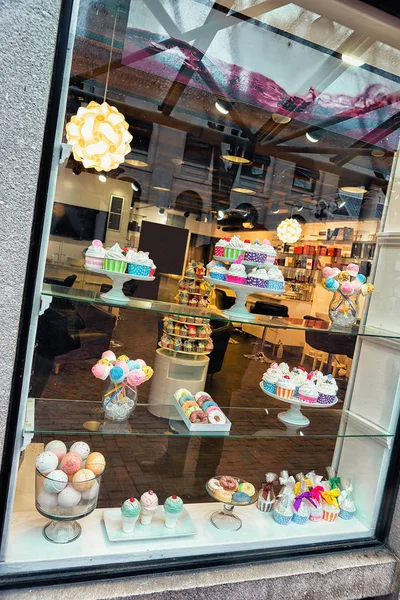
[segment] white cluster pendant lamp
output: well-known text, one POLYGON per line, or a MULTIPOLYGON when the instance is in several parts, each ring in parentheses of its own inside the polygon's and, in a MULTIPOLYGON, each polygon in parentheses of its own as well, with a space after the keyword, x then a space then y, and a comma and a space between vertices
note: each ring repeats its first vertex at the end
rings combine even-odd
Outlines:
POLYGON ((72 150, 75 161, 82 162, 85 169, 93 168, 99 172, 107 172, 118 167, 125 160, 125 156, 131 152, 130 143, 133 137, 129 132, 129 126, 123 114, 115 107, 108 104, 106 100, 115 33, 117 14, 115 17, 103 103, 102 104, 92 101, 85 107, 80 107, 77 112, 66 126, 66 134, 68 143, 72 145, 72 150))
POLYGON ((277 228, 277 235, 280 240, 284 243, 290 244, 297 242, 300 238, 302 234, 302 230, 301 226, 297 220, 292 218, 287 218, 280 222, 277 228))

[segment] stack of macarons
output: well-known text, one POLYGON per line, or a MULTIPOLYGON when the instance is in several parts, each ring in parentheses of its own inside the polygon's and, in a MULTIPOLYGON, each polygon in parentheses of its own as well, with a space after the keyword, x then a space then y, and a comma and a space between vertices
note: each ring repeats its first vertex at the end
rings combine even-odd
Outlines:
POLYGON ((194 397, 191 392, 184 388, 180 388, 174 395, 175 399, 179 404, 186 415, 192 423, 211 424, 209 425, 222 424, 228 422, 224 414, 219 407, 217 403, 213 401, 212 397, 207 393, 203 391, 197 392, 194 397))
POLYGON ((247 505, 253 503, 253 498, 256 492, 255 488, 251 483, 228 476, 223 476, 219 477, 212 477, 207 483, 208 490, 214 498, 222 502, 238 505, 247 505))

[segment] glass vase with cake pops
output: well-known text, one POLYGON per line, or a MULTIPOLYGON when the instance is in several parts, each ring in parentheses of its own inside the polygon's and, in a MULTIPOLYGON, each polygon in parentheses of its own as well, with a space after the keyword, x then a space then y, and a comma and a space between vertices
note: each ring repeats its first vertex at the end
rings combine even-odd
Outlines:
POLYGON ((231 532, 239 530, 242 526, 242 522, 239 516, 234 513, 234 508, 240 506, 249 506, 257 501, 257 493, 253 484, 237 477, 227 476, 216 476, 207 481, 206 486, 206 490, 214 499, 223 503, 223 509, 215 511, 211 516, 211 523, 219 530, 231 532))
POLYGON ((96 508, 100 489, 101 477, 105 467, 105 458, 100 452, 92 452, 88 444, 82 441, 75 442, 68 452, 64 443, 59 440, 54 440, 46 446, 44 451, 36 457, 35 496, 36 509, 43 516, 52 520, 43 527, 43 534, 46 539, 55 543, 65 544, 76 540, 81 534, 81 527, 77 520, 87 516, 96 508))

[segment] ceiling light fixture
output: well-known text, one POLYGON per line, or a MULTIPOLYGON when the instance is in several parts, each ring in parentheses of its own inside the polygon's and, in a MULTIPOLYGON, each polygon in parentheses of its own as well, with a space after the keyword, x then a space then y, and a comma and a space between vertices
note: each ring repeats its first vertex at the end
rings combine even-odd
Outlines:
POLYGON ((345 199, 344 201, 343 199, 342 201, 338 203, 338 208, 340 209, 344 207, 346 203, 345 199))
POLYGON ((131 185, 132 189, 137 192, 139 191, 139 187, 136 182, 132 182, 131 185))
POLYGON ((125 159, 125 163, 131 166, 136 167, 147 167, 148 165, 148 163, 147 162, 135 159, 125 159))
POLYGON ((368 192, 368 190, 361 186, 346 186, 348 185, 340 187, 340 191, 341 191, 348 194, 353 194, 357 195, 360 194, 364 194, 368 192))
POLYGON ((311 127, 306 133, 306 137, 309 141, 313 143, 317 143, 321 137, 323 133, 323 130, 319 128, 315 127, 311 127))
POLYGON ((219 97, 215 103, 216 110, 217 109, 221 114, 225 115, 229 114, 230 111, 232 107, 232 103, 224 99, 220 98, 219 97))
POLYGON ((351 55, 346 54, 342 54, 342 61, 352 66, 359 67, 363 65, 364 63, 365 62, 358 58, 351 55))
POLYGON ((105 183, 107 181, 107 177, 106 176, 102 174, 103 175, 99 175, 98 180, 99 178, 100 182, 105 183))
POLYGON ((254 228, 254 224, 252 222, 246 221, 247 222, 243 222, 243 225, 242 223, 243 228, 248 229, 252 229, 254 228))
POLYGON ((158 213, 160 214, 158 215, 163 215, 165 212, 165 208, 159 208, 158 213))
POLYGON ((274 122, 278 124, 285 124, 289 123, 292 119, 290 117, 282 115, 278 113, 272 113, 271 117, 274 122))
POLYGON ((371 152, 371 155, 377 158, 381 158, 385 156, 386 154, 385 150, 381 148, 373 148, 371 152))
POLYGON ((278 214, 280 211, 279 204, 275 202, 275 203, 272 204, 271 211, 274 214, 278 214))
POLYGON ((170 188, 165 187, 161 186, 153 186, 153 189, 160 191, 170 191, 170 188))
POLYGON ((221 159, 222 159, 228 162, 239 164, 250 164, 253 162, 252 161, 246 158, 241 156, 227 155, 221 155, 221 159))
POLYGON ((220 210, 218 210, 217 217, 218 215, 218 219, 223 219, 224 217, 224 213, 225 215, 224 211, 220 210))
POLYGON ((301 226, 297 220, 292 218, 283 220, 278 226, 277 229, 277 235, 280 240, 284 243, 294 243, 300 239, 302 232, 301 226))
POLYGON ((254 194, 256 193, 255 190, 248 188, 240 187, 231 188, 233 189, 231 190, 234 191, 238 193, 247 194, 254 194))
POLYGON ((304 208, 304 206, 302 205, 300 205, 296 207, 297 212, 301 212, 304 208))

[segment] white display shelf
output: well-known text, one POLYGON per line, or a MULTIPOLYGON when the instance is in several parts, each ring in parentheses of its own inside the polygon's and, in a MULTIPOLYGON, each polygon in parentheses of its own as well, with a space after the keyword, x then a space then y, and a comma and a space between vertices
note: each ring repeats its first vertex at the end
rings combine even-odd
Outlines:
POLYGON ((210 339, 211 335, 207 335, 207 337, 199 337, 183 336, 179 334, 173 333, 168 333, 167 331, 163 330, 163 333, 167 335, 170 335, 175 337, 179 337, 182 339, 188 339, 194 341, 205 341, 209 339, 210 339))
MULTIPOLYGON (((210 319, 207 319, 207 323, 200 323, 188 322, 187 320, 183 321, 178 320, 180 319, 175 319, 168 317, 169 320, 175 323, 177 323, 189 325, 193 325, 197 327, 205 326, 209 324, 210 319)), ((217 315, 216 314, 214 318, 216 318, 219 316, 217 315)), ((191 317, 185 317, 185 319, 189 318, 191 317)))
POLYGON ((133 280, 146 281, 153 281, 156 277, 144 277, 110 271, 103 269, 93 267, 85 266, 85 269, 91 272, 105 275, 113 281, 113 286, 111 290, 106 293, 101 293, 100 296, 104 301, 114 304, 129 304, 131 298, 126 296, 123 291, 123 284, 127 281, 133 280))
POLYGON ((275 394, 265 391, 262 380, 259 385, 261 389, 266 395, 283 402, 290 404, 290 410, 278 414, 277 418, 282 422, 289 425, 300 426, 307 426, 310 424, 310 420, 301 413, 301 407, 314 408, 329 408, 334 406, 338 402, 338 398, 336 397, 335 401, 329 404, 311 403, 304 402, 296 398, 287 399, 275 394))
POLYGON ((212 502, 196 504, 184 504, 198 531, 195 536, 160 539, 129 541, 120 543, 110 542, 106 534, 103 519, 103 509, 97 509, 89 516, 81 520, 82 534, 79 540, 71 544, 59 545, 49 543, 42 535, 42 530, 46 520, 35 511, 14 513, 7 547, 6 562, 0 565, 0 575, 32 572, 109 564, 123 564, 169 558, 217 554, 224 552, 239 552, 262 549, 283 548, 290 546, 305 546, 346 540, 363 539, 373 536, 373 532, 360 522, 357 518, 347 521, 338 518, 335 523, 309 521, 304 527, 292 523, 287 526, 278 525, 273 519, 271 514, 260 512, 255 505, 235 508, 243 524, 242 528, 235 532, 224 532, 215 528, 210 520, 211 514, 222 507, 222 503, 212 502))
POLYGON ((159 341, 159 344, 158 344, 161 349, 166 350, 170 352, 174 355, 177 354, 199 356, 203 356, 207 355, 211 353, 211 351, 207 352, 190 352, 182 350, 175 350, 162 346, 159 341))
MULTIPOLYGON (((271 265, 264 263, 256 262, 243 260, 241 264, 245 265, 246 266, 257 267, 261 268, 268 269, 272 268, 275 265, 271 265)), ((230 258, 213 256, 213 260, 220 262, 234 263, 234 262, 238 260, 239 259, 234 259, 230 258)))
POLYGON ((266 293, 270 295, 282 295, 285 293, 285 289, 279 290, 273 290, 265 288, 259 288, 252 286, 228 282, 224 280, 217 280, 210 277, 205 277, 206 281, 214 284, 214 285, 218 284, 221 286, 226 287, 232 290, 236 293, 236 303, 230 308, 223 311, 223 314, 234 320, 235 316, 242 321, 251 321, 256 319, 257 315, 249 313, 246 307, 246 297, 255 293, 266 293))

